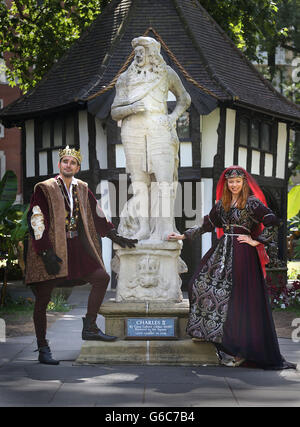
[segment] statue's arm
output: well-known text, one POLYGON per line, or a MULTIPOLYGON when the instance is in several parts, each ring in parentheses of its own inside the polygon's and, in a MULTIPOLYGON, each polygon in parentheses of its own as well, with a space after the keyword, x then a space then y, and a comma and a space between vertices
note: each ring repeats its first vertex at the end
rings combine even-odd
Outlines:
POLYGON ((176 106, 173 112, 169 116, 172 121, 176 122, 179 117, 188 109, 191 103, 191 97, 185 89, 179 77, 176 73, 172 68, 168 67, 168 71, 169 89, 175 96, 177 101, 176 106))
POLYGON ((111 113, 112 119, 116 121, 122 120, 129 116, 133 114, 136 114, 140 112, 144 112, 145 111, 145 107, 143 102, 142 101, 138 101, 134 103, 131 103, 133 104, 123 106, 115 107, 112 106, 111 113))

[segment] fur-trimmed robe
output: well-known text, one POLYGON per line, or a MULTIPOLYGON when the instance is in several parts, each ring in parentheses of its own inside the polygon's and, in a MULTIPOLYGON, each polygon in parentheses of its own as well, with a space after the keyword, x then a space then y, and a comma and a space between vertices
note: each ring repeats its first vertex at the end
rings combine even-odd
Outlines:
MULTIPOLYGON (((47 180, 39 183, 35 187, 29 212, 29 217, 35 204, 35 192, 42 190, 48 206, 48 217, 44 214, 46 227, 45 234, 41 240, 36 240, 33 233, 30 235, 26 267, 26 273, 25 280, 27 284, 42 282, 49 280, 63 278, 70 279, 68 268, 68 245, 66 236, 65 221, 66 208, 64 198, 57 182, 57 178, 51 178, 47 180), (45 269, 43 261, 39 253, 48 248, 52 248, 56 254, 62 261, 60 272, 56 275, 48 275, 45 269)), ((105 236, 110 229, 114 228, 113 224, 106 220, 104 213, 100 216, 96 214, 96 207, 97 203, 93 195, 88 188, 88 184, 80 180, 77 180, 81 222, 82 226, 79 235, 80 241, 83 245, 86 253, 82 254, 89 258, 93 264, 97 263, 105 269, 102 259, 100 243, 97 235, 105 236)))

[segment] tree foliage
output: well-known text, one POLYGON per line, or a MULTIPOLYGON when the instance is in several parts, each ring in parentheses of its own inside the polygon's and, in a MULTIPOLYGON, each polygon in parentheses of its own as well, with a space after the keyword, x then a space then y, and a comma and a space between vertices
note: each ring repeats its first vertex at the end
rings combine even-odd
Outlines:
MULTIPOLYGON (((14 86, 17 82, 20 88, 25 92, 36 85, 50 68, 83 32, 103 9, 110 0, 16 0, 9 2, 11 6, 6 6, 5 2, 0 2, 0 40, 2 52, 5 56, 9 68, 7 72, 9 83, 14 86)), ((300 35, 299 25, 300 15, 300 0, 192 0, 199 1, 217 22, 227 33, 250 60, 258 59, 257 54, 257 46, 262 45, 269 53, 271 67, 274 50, 274 46, 282 45, 294 49, 299 53, 300 35)))
POLYGON ((252 60, 257 59, 257 48, 262 40, 275 37, 278 33, 278 29, 276 23, 278 12, 278 4, 281 1, 259 0, 198 0, 203 6, 227 33, 239 48, 243 50, 247 57, 252 60))
POLYGON ((0 256, 1 266, 4 270, 3 279, 3 283, 0 294, 0 306, 4 306, 7 284, 7 272, 13 266, 14 260, 19 259, 19 265, 24 270, 23 249, 22 242, 28 232, 27 217, 28 206, 15 204, 17 192, 17 176, 13 171, 8 170, 0 182, 0 256))
POLYGON ((8 65, 7 76, 11 86, 17 84, 25 92, 36 85, 51 67, 91 23, 100 12, 107 2, 102 0, 67 0, 63 1, 57 0, 16 0, 11 2, 11 6, 6 6, 4 1, 0 3, 0 45, 8 65))

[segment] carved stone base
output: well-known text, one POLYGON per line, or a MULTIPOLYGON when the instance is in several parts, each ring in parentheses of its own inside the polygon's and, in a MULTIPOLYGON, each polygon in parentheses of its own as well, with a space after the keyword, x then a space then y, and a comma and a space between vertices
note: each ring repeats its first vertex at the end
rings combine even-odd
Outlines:
POLYGON ((118 303, 114 301, 110 301, 102 305, 100 312, 105 318, 105 332, 108 334, 118 336, 118 340, 114 342, 90 341, 84 342, 79 355, 75 364, 110 364, 175 365, 183 366, 186 365, 217 365, 219 364, 214 345, 210 343, 200 342, 194 342, 187 336, 185 331, 189 310, 189 305, 188 300, 184 300, 180 303, 162 302, 118 303), (177 339, 126 339, 126 319, 131 318, 151 319, 151 318, 177 318, 177 339))
POLYGON ((112 261, 112 269, 118 274, 118 282, 116 296, 116 302, 129 301, 170 301, 177 302, 182 301, 181 280, 179 275, 187 271, 186 265, 180 257, 182 243, 176 242, 165 242, 148 240, 139 242, 134 249, 123 249, 116 245, 113 246, 117 253, 112 261))

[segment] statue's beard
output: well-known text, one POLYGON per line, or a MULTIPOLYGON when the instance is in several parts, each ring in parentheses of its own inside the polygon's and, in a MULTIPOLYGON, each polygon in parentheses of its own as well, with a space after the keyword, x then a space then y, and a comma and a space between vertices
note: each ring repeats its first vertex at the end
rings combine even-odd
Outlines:
POLYGON ((143 66, 139 66, 135 59, 127 70, 121 75, 119 80, 116 85, 116 97, 114 101, 113 107, 130 104, 141 99, 161 81, 166 77, 168 72, 166 63, 164 62, 163 58, 158 58, 156 60, 143 66))
POLYGON ((128 70, 128 72, 130 80, 135 81, 142 81, 146 82, 148 81, 152 81, 163 76, 166 72, 166 64, 163 62, 159 63, 155 63, 153 62, 146 65, 140 66, 139 65, 136 61, 133 61, 128 70))

